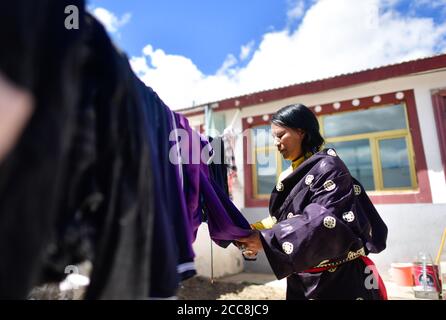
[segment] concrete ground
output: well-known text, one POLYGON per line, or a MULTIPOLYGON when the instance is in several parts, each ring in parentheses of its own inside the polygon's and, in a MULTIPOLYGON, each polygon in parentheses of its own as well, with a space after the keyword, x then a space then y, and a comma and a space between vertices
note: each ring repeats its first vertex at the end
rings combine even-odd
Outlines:
MULTIPOLYGON (((220 278, 219 277, 219 281, 222 281, 236 283, 249 283, 270 286, 275 288, 282 289, 285 293, 286 287, 286 279, 277 280, 273 274, 255 273, 251 273, 243 272, 241 273, 220 278)), ((413 288, 411 287, 400 286, 396 284, 389 279, 384 279, 388 295, 389 300, 424 300, 415 297, 414 294, 413 288)), ((446 286, 443 284, 443 292, 446 292, 446 286)))

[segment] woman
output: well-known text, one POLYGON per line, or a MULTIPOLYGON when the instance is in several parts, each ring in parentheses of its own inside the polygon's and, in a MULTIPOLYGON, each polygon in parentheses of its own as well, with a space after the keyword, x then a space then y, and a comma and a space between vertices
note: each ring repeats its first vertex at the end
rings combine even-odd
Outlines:
POLYGON ((369 253, 377 253, 384 250, 387 236, 387 228, 374 207, 361 184, 351 176, 347 168, 334 149, 321 149, 324 141, 319 132, 319 124, 314 114, 304 105, 298 104, 282 108, 272 118, 272 131, 277 149, 286 160, 292 161, 292 166, 280 175, 279 180, 271 195, 269 209, 273 225, 265 226, 260 222, 252 225, 255 230, 249 237, 238 239, 238 245, 242 247, 248 255, 253 255, 263 249, 278 280, 287 277, 287 299, 387 299, 384 285, 373 263, 365 256, 369 253))

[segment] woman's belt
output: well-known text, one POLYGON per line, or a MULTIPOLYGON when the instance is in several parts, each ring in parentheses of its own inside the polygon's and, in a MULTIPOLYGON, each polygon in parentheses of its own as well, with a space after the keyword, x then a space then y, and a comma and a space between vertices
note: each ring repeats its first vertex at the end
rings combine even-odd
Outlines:
POLYGON ((337 266, 342 265, 342 264, 359 258, 363 261, 366 266, 370 268, 378 282, 378 289, 382 300, 388 300, 386 288, 384 283, 375 265, 371 259, 366 256, 364 248, 362 248, 355 252, 351 251, 347 256, 347 258, 340 261, 335 262, 327 264, 328 260, 321 262, 318 266, 304 271, 306 273, 318 273, 326 271, 333 272, 335 271, 337 266))
POLYGON ((346 258, 338 261, 332 262, 330 264, 329 260, 325 260, 315 267, 304 271, 302 272, 309 273, 315 273, 322 272, 327 270, 334 269, 339 266, 345 263, 356 259, 363 256, 366 256, 364 248, 363 247, 356 251, 351 251, 348 253, 346 258))

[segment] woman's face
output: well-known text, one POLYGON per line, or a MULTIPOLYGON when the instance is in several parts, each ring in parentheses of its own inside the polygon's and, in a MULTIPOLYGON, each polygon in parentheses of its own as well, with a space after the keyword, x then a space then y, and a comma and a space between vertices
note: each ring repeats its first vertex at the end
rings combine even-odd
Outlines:
POLYGON ((274 144, 284 159, 292 161, 302 156, 302 141, 304 137, 305 133, 302 129, 298 129, 280 126, 272 123, 272 133, 274 140, 274 144))

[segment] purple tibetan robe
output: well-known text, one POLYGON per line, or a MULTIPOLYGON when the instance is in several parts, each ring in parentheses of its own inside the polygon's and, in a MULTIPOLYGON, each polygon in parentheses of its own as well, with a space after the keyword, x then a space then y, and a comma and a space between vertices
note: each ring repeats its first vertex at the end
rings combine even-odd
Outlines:
POLYGON ((276 185, 271 196, 269 209, 271 215, 278 220, 272 229, 261 230, 261 239, 266 255, 275 274, 279 279, 287 277, 287 299, 385 299, 385 290, 375 267, 366 266, 371 262, 365 255, 382 251, 386 247, 387 228, 359 182, 352 177, 345 165, 333 149, 324 149, 306 160, 288 176, 276 185))
POLYGON ((182 114, 175 113, 176 127, 185 130, 188 136, 181 139, 187 138, 188 142, 180 146, 182 147, 187 159, 182 165, 182 171, 184 175, 184 190, 185 202, 187 206, 185 214, 186 215, 187 227, 190 232, 191 245, 195 239, 201 222, 202 209, 200 205, 200 198, 201 196, 207 209, 209 233, 212 240, 221 247, 227 247, 236 239, 249 236, 252 231, 248 222, 226 194, 212 179, 210 175, 208 165, 202 161, 201 154, 204 150, 212 154, 213 150, 208 140, 203 136, 191 128, 186 118, 182 114))

